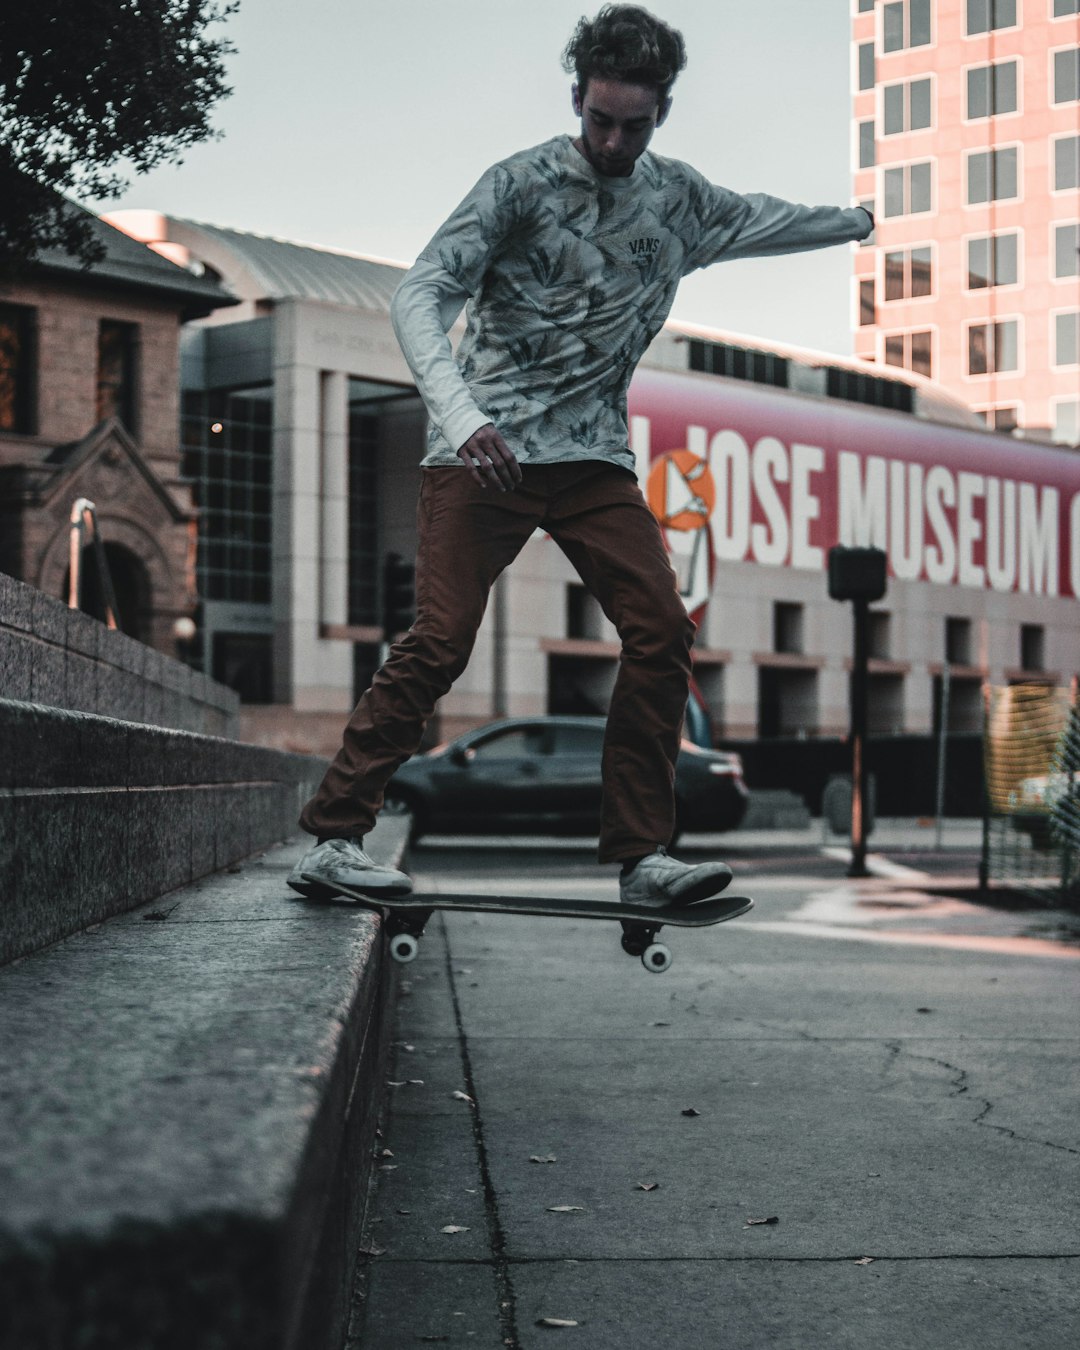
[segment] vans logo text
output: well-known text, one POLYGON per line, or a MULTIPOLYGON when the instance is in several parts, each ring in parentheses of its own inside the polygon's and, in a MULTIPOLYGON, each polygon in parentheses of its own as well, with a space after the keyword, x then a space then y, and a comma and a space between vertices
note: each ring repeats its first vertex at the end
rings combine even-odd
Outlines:
POLYGON ((641 257, 655 254, 660 251, 661 239, 654 237, 642 237, 635 240, 630 240, 629 245, 632 255, 636 257, 641 257))

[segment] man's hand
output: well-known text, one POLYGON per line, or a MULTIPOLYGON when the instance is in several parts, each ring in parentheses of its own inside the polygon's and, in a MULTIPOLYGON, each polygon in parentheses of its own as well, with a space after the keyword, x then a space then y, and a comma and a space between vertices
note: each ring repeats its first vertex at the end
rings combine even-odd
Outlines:
POLYGON ((486 488, 490 482, 496 483, 501 491, 511 491, 521 482, 522 472, 514 453, 507 445, 493 424, 488 423, 481 427, 458 449, 457 453, 472 477, 480 486, 486 488))

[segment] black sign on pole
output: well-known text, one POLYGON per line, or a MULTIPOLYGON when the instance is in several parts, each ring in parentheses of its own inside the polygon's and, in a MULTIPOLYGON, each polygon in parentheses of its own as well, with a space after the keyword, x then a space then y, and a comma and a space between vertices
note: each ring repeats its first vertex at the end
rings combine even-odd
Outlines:
POLYGON ((850 688, 850 734, 852 749, 852 816, 851 829, 852 855, 848 875, 852 877, 869 876, 866 866, 867 812, 867 771, 866 754, 869 644, 868 637, 870 603, 884 597, 887 585, 887 559, 884 551, 877 548, 836 545, 828 553, 828 585, 830 598, 853 603, 854 626, 853 661, 850 688))

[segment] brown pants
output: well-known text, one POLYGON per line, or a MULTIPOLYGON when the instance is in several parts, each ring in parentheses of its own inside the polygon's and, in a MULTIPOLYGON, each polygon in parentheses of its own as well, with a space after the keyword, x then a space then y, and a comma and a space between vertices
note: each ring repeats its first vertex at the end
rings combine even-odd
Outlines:
POLYGON ((681 599, 658 525, 631 473, 600 461, 523 467, 523 481, 513 493, 475 485, 463 467, 424 469, 418 509, 417 616, 411 631, 391 646, 387 659, 350 717, 340 749, 317 792, 301 813, 300 827, 316 836, 362 836, 372 828, 392 772, 418 749, 427 718, 467 664, 492 584, 538 527, 550 533, 615 626, 622 642, 620 666, 607 721, 602 768, 604 788, 599 856, 602 863, 643 854, 669 842, 674 828, 674 768, 687 696, 694 628, 681 599))

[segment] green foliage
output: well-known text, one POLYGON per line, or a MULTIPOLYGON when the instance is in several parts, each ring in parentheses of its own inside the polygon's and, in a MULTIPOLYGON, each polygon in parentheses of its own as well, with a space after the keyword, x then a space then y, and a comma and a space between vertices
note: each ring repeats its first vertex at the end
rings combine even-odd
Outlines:
POLYGON ((85 213, 69 209, 64 196, 106 198, 120 194, 132 173, 144 173, 214 135, 209 118, 215 104, 230 92, 224 82, 226 57, 235 49, 229 41, 209 36, 207 30, 239 9, 238 0, 18 0, 0 7, 0 266, 10 269, 26 263, 45 247, 61 246, 90 264, 97 256, 85 213))

